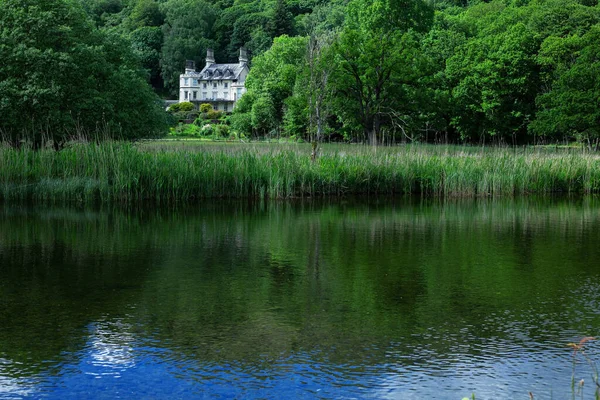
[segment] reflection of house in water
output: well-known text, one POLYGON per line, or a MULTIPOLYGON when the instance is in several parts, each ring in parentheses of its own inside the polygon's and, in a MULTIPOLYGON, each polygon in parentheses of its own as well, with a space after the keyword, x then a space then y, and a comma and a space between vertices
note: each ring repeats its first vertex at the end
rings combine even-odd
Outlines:
POLYGON ((214 54, 212 49, 207 49, 206 66, 199 72, 196 71, 194 61, 187 61, 186 66, 185 73, 180 75, 180 87, 179 102, 183 102, 188 101, 196 104, 205 103, 210 103, 215 110, 221 110, 227 112, 232 111, 235 104, 245 91, 245 80, 249 70, 246 49, 240 48, 239 62, 234 64, 215 64, 214 54))

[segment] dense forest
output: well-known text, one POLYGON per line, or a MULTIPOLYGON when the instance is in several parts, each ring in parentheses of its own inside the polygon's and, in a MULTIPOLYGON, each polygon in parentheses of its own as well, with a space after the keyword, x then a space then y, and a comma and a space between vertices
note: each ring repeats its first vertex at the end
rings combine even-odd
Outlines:
POLYGON ((15 138, 25 132, 52 137, 101 131, 105 134, 129 138, 160 135, 170 122, 159 99, 174 96, 186 58, 202 66, 207 47, 214 49, 217 62, 236 62, 239 47, 246 47, 250 55, 251 72, 246 83, 248 90, 227 120, 233 130, 249 137, 279 136, 310 140, 343 140, 373 143, 412 142, 500 143, 509 144, 567 142, 577 140, 597 148, 600 137, 600 7, 595 0, 442 0, 0 0, 0 128, 5 136, 15 138))

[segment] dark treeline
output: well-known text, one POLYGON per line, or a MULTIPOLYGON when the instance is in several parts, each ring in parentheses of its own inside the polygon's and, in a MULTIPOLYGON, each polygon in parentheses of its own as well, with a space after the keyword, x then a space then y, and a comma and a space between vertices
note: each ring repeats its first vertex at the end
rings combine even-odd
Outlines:
POLYGON ((98 131, 132 138, 166 132, 167 117, 160 110, 158 98, 175 95, 186 58, 203 65, 206 48, 214 48, 217 62, 236 62, 239 47, 246 46, 251 56, 251 72, 247 82, 248 93, 241 99, 229 121, 233 130, 249 137, 281 136, 316 141, 328 139, 378 143, 408 141, 522 144, 579 141, 598 148, 600 130, 600 8, 596 0, 495 0, 491 2, 454 0, 3 0, 0 4, 0 126, 4 134, 24 131, 43 132, 52 137, 69 130, 98 131))

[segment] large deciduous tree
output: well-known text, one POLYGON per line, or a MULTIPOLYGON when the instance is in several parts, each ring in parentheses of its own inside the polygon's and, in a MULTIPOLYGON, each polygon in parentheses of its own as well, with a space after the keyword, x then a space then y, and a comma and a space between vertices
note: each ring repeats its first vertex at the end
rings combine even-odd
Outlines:
POLYGON ((403 86, 415 82, 418 75, 418 45, 413 32, 426 30, 431 25, 433 12, 426 4, 418 0, 354 0, 349 4, 345 27, 335 45, 339 66, 334 77, 339 100, 338 112, 348 123, 358 125, 362 128, 364 136, 372 145, 376 145, 381 132, 382 123, 388 110, 398 110, 407 99, 403 97, 403 86))
POLYGON ((247 117, 243 117, 242 114, 251 113, 252 131, 258 133, 265 134, 281 125, 285 111, 286 101, 292 94, 305 57, 307 45, 307 39, 302 37, 289 37, 284 35, 275 39, 271 48, 261 55, 254 58, 252 68, 246 82, 247 91, 236 106, 233 117, 238 128, 249 127, 247 117))
POLYGON ((538 134, 558 138, 576 137, 597 149, 600 147, 600 24, 593 26, 584 36, 575 35, 563 38, 554 36, 548 38, 543 44, 540 53, 540 61, 549 71, 550 90, 538 97, 539 112, 536 119, 532 125, 532 129, 538 134))
POLYGON ((102 131, 106 134, 124 137, 137 137, 155 134, 164 128, 164 117, 157 98, 146 83, 142 72, 128 42, 115 35, 107 34, 96 29, 79 2, 72 0, 1 0, 0 5, 0 113, 0 129, 4 135, 16 140, 25 133, 37 143, 44 137, 59 140, 74 133, 85 134, 102 131))

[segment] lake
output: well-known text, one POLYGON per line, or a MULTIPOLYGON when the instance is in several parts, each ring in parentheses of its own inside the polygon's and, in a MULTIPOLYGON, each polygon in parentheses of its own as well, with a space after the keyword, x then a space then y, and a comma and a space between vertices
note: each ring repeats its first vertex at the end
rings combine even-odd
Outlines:
POLYGON ((192 206, 153 208, 104 208, 0 206, 0 398, 94 399, 153 398, 461 399, 475 393, 477 399, 528 399, 531 391, 537 399, 594 398, 592 367, 600 358, 600 345, 592 340, 584 344, 584 354, 566 345, 600 333, 600 198, 529 198, 513 199, 346 199, 287 202, 231 202, 215 200, 192 206), (573 371, 576 383, 585 378, 584 388, 570 388, 573 371))

